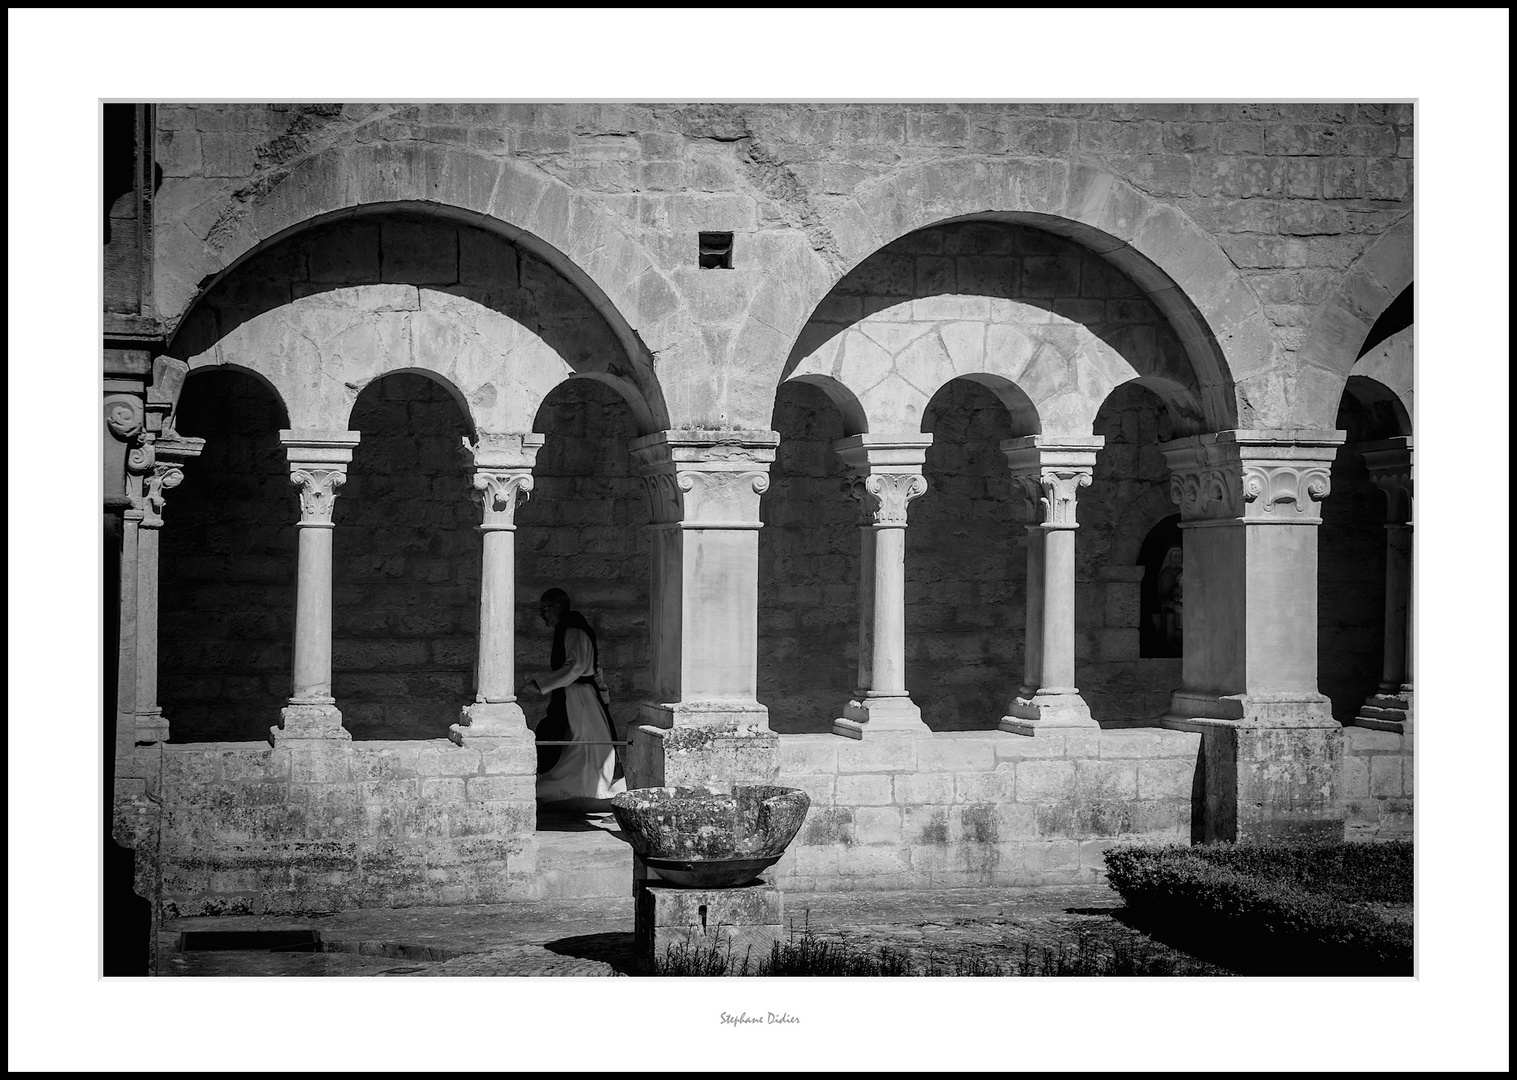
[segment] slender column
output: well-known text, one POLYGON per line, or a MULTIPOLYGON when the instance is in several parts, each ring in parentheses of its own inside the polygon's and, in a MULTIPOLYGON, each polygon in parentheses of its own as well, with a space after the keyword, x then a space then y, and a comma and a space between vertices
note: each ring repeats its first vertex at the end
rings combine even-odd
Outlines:
POLYGON ((758 554, 760 496, 769 488, 768 469, 775 456, 778 434, 758 431, 673 430, 635 439, 629 447, 635 473, 643 479, 650 504, 650 632, 652 700, 640 704, 640 724, 633 729, 626 770, 632 787, 682 783, 771 781, 778 771, 776 739, 769 727, 767 709, 757 700, 758 554))
POLYGON ((481 435, 475 443, 465 439, 462 448, 469 463, 472 497, 482 506, 482 562, 478 640, 475 670, 475 700, 461 709, 460 722, 452 727, 450 737, 459 744, 484 738, 515 738, 527 732, 525 716, 515 694, 515 575, 514 518, 517 506, 529 497, 534 482, 530 471, 545 437, 535 434, 481 435))
POLYGON ((1379 692, 1364 702, 1354 724, 1402 733, 1410 730, 1413 711, 1413 689, 1411 659, 1412 547, 1412 439, 1398 438, 1364 445, 1360 448, 1372 479, 1387 497, 1387 539, 1383 663, 1379 692))
POLYGON ((130 522, 135 548, 133 601, 136 609, 134 651, 134 685, 131 693, 135 745, 149 745, 167 741, 170 729, 157 700, 158 681, 159 535, 164 522, 165 493, 183 482, 183 463, 201 455, 204 439, 182 437, 169 430, 144 436, 142 445, 129 453, 127 463, 134 506, 130 522))
POLYGON ((360 433, 337 430, 282 430, 281 435, 291 470, 291 482, 298 490, 302 512, 298 525, 297 597, 293 669, 293 693, 282 713, 282 725, 270 730, 275 745, 291 739, 351 740, 351 736, 341 725, 341 716, 331 692, 332 538, 334 504, 360 433))
POLYGON ((835 734, 861 739, 866 731, 928 731, 905 685, 905 536, 908 503, 926 492, 928 486, 921 470, 932 437, 916 434, 905 436, 862 434, 838 441, 833 447, 852 474, 844 489, 858 501, 861 513, 860 628, 859 686, 832 727, 835 734))
POLYGON ((1028 527, 1028 628, 1026 648, 1026 682, 1000 723, 1001 729, 1027 735, 1098 726, 1076 686, 1074 652, 1076 495, 1079 488, 1091 484, 1096 454, 1104 444, 1104 436, 1052 438, 1032 436, 1004 441, 1001 446, 1018 486, 1038 510, 1039 524, 1028 527))

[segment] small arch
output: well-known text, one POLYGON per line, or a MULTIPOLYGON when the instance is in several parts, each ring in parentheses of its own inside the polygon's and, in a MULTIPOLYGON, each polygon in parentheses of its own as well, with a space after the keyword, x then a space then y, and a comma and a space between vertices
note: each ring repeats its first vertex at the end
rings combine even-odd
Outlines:
POLYGON ((1352 374, 1347 381, 1335 424, 1338 429, 1347 431, 1347 442, 1358 442, 1412 435, 1411 420, 1401 399, 1391 388, 1375 379, 1352 374))
MULTIPOLYGON (((820 390, 836 407, 843 418, 843 435, 848 436, 869 432, 869 421, 860 402, 851 390, 836 378, 819 374, 802 374, 786 380, 781 386, 790 383, 813 386, 820 390)), ((780 407, 777 393, 775 413, 780 407)))
POLYGON ((347 424, 348 430, 353 430, 353 416, 365 391, 385 379, 398 375, 414 375, 424 378, 442 388, 454 402, 465 420, 468 435, 475 435, 477 430, 469 403, 458 386, 444 375, 425 368, 408 366, 384 370, 354 387, 357 391, 352 403, 347 424))
POLYGON ((1404 418, 1405 430, 1397 434, 1411 434, 1415 422, 1414 399, 1414 328, 1409 326, 1364 352, 1355 363, 1350 375, 1349 384, 1363 386, 1355 380, 1362 379, 1377 383, 1389 390, 1399 400, 1398 414, 1404 418))
MULTIPOLYGON (((1014 438, 1042 434, 1042 426, 1037 409, 1028 395, 1015 383, 1001 375, 985 372, 972 372, 958 377, 965 381, 985 388, 1004 406, 1010 418, 1010 426, 1003 438, 1014 438)), ((921 430, 925 433, 933 431, 932 423, 934 416, 932 404, 949 384, 945 383, 934 395, 923 415, 921 430)))
MULTIPOLYGON (((207 375, 219 372, 248 376, 273 398, 278 405, 281 414, 280 427, 287 427, 290 422, 290 411, 283 395, 277 385, 263 373, 245 365, 231 362, 201 364, 194 367, 187 373, 185 383, 187 389, 199 376, 199 385, 203 383, 207 375)), ((180 428, 185 412, 183 391, 181 395, 174 413, 174 422, 176 430, 185 435, 195 435, 194 431, 180 428)))

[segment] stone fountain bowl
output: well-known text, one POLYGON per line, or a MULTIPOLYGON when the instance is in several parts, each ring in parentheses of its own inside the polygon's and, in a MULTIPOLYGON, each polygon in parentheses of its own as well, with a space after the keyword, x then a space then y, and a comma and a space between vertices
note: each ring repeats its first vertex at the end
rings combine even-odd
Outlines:
POLYGON ((736 785, 729 791, 706 787, 662 787, 635 789, 615 797, 610 805, 622 831, 640 857, 666 882, 686 887, 717 888, 748 884, 779 858, 800 829, 810 805, 809 795, 798 789, 767 785, 736 785))

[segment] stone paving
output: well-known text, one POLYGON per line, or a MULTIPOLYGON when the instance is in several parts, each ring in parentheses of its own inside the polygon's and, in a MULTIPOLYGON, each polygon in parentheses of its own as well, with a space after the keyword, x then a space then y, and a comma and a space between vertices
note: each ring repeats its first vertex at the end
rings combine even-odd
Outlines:
MULTIPOLYGON (((614 976, 632 973, 632 900, 628 897, 455 907, 357 910, 323 916, 204 918, 166 922, 161 972, 170 976, 614 976), (211 930, 316 930, 326 951, 306 953, 236 952, 176 952, 179 932, 211 930)), ((958 959, 975 958, 1007 968, 1022 958, 1024 942, 1036 949, 1074 941, 1081 933, 1107 952, 1115 944, 1143 945, 1174 960, 1179 974, 1229 974, 1150 940, 1112 916, 1122 907, 1120 898, 1105 885, 1033 889, 961 889, 928 891, 789 894, 785 899, 786 924, 797 932, 806 927, 817 939, 843 941, 862 951, 889 946, 906 953, 919 969, 931 961, 948 968, 958 959)))

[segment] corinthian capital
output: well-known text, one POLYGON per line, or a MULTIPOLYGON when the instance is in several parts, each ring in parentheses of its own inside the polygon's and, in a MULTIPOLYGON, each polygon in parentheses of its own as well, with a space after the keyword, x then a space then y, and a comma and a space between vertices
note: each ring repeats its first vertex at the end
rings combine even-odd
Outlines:
POLYGON ((1308 465, 1265 463, 1245 465, 1243 470, 1242 493, 1245 504, 1244 517, 1320 518, 1320 510, 1315 506, 1330 493, 1330 475, 1327 465, 1308 465))
POLYGON ((1012 472, 1012 483, 1037 510, 1040 523, 1048 527, 1077 528, 1076 507, 1078 489, 1091 484, 1096 455, 1105 442, 1102 436, 1052 438, 1040 435, 1002 441, 1000 447, 1012 472))
POLYGON ((483 508, 483 522, 481 528, 487 530, 514 529, 514 516, 517 506, 528 499, 533 486, 533 478, 530 472, 518 470, 476 470, 472 477, 472 495, 483 508))
POLYGON ((336 468, 294 468, 291 472, 291 483, 299 488, 302 513, 299 525, 303 526, 330 527, 337 489, 345 483, 345 470, 336 468))
POLYGON ((875 473, 851 478, 845 485, 845 491, 859 503, 862 524, 905 527, 907 520, 907 503, 928 491, 928 484, 922 473, 875 473))

